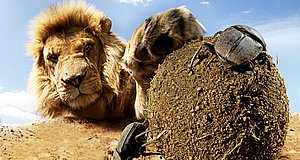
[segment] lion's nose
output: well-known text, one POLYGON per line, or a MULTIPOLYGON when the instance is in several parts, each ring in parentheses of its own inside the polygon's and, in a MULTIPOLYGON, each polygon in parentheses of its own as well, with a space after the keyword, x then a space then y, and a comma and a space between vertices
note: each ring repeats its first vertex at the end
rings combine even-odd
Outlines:
POLYGON ((80 75, 71 77, 70 78, 62 79, 62 81, 66 84, 73 86, 77 88, 79 87, 85 76, 85 73, 84 75, 80 75))

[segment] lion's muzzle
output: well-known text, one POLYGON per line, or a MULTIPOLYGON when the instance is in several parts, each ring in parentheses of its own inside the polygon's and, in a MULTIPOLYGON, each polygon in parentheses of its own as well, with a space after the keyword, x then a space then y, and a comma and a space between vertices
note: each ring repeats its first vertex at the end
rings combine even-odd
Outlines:
POLYGON ((87 73, 88 67, 88 61, 83 57, 77 57, 70 56, 66 57, 64 62, 59 65, 62 68, 59 70, 63 71, 60 73, 60 81, 61 81, 67 85, 77 88, 79 88, 87 73))
MULTIPOLYGON (((71 106, 76 107, 79 100, 85 97, 97 97, 101 91, 102 85, 100 75, 97 69, 97 66, 93 65, 88 59, 83 56, 77 56, 73 57, 69 56, 62 63, 58 64, 59 69, 58 70, 59 73, 56 73, 56 77, 58 82, 57 85, 57 90, 60 96, 61 100, 71 106)), ((91 101, 95 98, 92 98, 91 101)))
POLYGON ((85 73, 83 74, 75 75, 71 77, 65 79, 61 79, 61 81, 68 85, 73 86, 77 88, 79 88, 81 83, 83 80, 86 74, 85 73))

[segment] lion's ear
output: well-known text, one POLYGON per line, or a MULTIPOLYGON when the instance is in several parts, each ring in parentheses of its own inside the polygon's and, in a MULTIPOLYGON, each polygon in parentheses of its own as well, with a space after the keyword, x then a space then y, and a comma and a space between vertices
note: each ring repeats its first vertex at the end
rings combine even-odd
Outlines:
POLYGON ((102 30, 102 31, 107 33, 110 32, 112 25, 112 21, 108 18, 104 18, 100 23, 102 30))

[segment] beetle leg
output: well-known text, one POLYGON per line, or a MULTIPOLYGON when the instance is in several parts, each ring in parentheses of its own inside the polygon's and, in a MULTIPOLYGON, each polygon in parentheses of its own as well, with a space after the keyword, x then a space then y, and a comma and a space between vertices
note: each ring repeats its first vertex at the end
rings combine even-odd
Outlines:
MULTIPOLYGON (((154 144, 158 142, 159 142, 159 140, 163 135, 167 133, 167 130, 163 130, 162 132, 158 134, 158 135, 155 139, 154 141, 143 144, 140 149, 142 152, 142 149, 146 147, 148 145, 154 144)), ((161 153, 141 153, 141 155, 145 156, 156 155, 164 155, 161 153)))
POLYGON ((143 144, 141 148, 144 147, 145 147, 149 145, 154 144, 158 142, 158 140, 154 140, 156 141, 153 141, 143 144))
POLYGON ((159 129, 160 128, 153 128, 155 129, 151 129, 147 131, 145 131, 141 133, 136 136, 135 135, 135 139, 138 143, 139 142, 142 140, 143 136, 145 136, 147 133, 152 132, 159 129))
POLYGON ((141 153, 142 156, 146 156, 159 155, 165 155, 163 153, 155 152, 149 152, 145 153, 141 153))
POLYGON ((199 54, 204 44, 208 49, 209 49, 211 53, 216 54, 217 54, 217 56, 221 58, 216 52, 214 49, 214 44, 210 42, 202 42, 202 43, 198 49, 195 53, 191 60, 189 67, 191 70, 193 66, 193 64, 196 58, 199 54))
MULTIPOLYGON (((154 140, 154 141, 143 144, 142 147, 146 147, 148 145, 152 144, 157 143, 162 136, 168 132, 167 130, 164 130, 158 134, 154 140)), ((156 128, 155 129, 156 131, 156 128)))
POLYGON ((143 153, 142 156, 146 156, 157 155, 164 155, 161 153, 143 153))
POLYGON ((113 153, 113 160, 121 160, 121 158, 120 154, 117 150, 116 148, 113 153))
POLYGON ((210 42, 203 42, 206 47, 211 51, 209 52, 216 53, 216 52, 214 48, 214 44, 210 42))
POLYGON ((158 142, 158 140, 155 140, 157 141, 153 141, 148 143, 143 144, 140 149, 140 154, 143 156, 160 155, 164 155, 161 153, 157 153, 147 152, 149 153, 143 152, 143 148, 144 148, 148 145, 153 144, 158 142))
POLYGON ((156 140, 161 138, 161 137, 169 131, 166 130, 164 130, 159 134, 158 135, 156 138, 156 140))
MULTIPOLYGON (((267 59, 267 55, 266 51, 262 51, 261 53, 265 58, 267 64, 265 65, 267 65, 267 69, 270 70, 271 70, 271 62, 267 59)), ((276 62, 278 65, 278 58, 277 56, 276 62)))
POLYGON ((223 31, 219 31, 215 33, 214 36, 215 37, 220 35, 223 31))
POLYGON ((247 70, 246 69, 245 74, 252 75, 254 74, 253 67, 254 69, 254 65, 250 60, 249 65, 252 70, 247 70))
POLYGON ((196 58, 199 54, 201 49, 202 49, 203 44, 203 42, 193 56, 190 63, 189 68, 192 69, 193 65, 194 62, 196 58))

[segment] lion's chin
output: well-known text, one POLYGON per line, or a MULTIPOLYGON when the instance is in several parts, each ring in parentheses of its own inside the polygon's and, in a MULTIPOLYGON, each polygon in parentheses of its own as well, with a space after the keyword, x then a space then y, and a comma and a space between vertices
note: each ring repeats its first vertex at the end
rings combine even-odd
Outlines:
POLYGON ((84 108, 90 105, 96 101, 99 97, 101 93, 101 91, 96 91, 88 93, 83 93, 81 92, 77 89, 70 89, 69 92, 59 92, 60 98, 64 103, 73 109, 77 109, 84 108))
POLYGON ((97 93, 93 94, 77 94, 79 95, 75 98, 69 99, 64 102, 69 106, 74 109, 77 109, 84 108, 92 104, 93 103, 99 98, 100 94, 101 93, 97 93))
POLYGON ((96 83, 98 84, 84 84, 82 85, 78 88, 70 86, 58 86, 58 88, 57 90, 59 94, 60 98, 65 104, 73 109, 81 109, 90 106, 91 104, 96 102, 96 101, 100 96, 102 92, 102 87, 101 83, 96 83))

